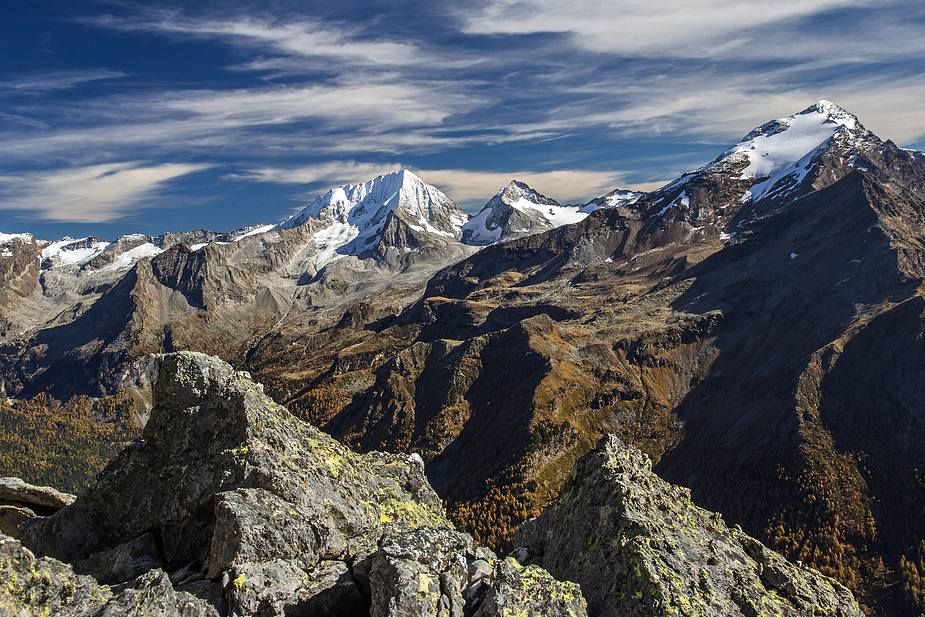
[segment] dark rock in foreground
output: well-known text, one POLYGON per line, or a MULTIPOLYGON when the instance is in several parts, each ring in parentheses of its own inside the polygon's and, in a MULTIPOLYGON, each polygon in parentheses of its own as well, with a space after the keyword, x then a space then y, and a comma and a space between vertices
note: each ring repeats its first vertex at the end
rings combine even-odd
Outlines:
POLYGON ((652 473, 649 457, 611 435, 605 437, 594 451, 580 459, 564 485, 560 498, 538 517, 522 525, 515 540, 529 549, 531 557, 558 579, 578 582, 588 602, 589 614, 607 616, 704 615, 720 617, 762 615, 799 616, 803 615, 863 616, 849 590, 812 569, 794 565, 739 530, 727 528, 720 516, 691 504, 689 489, 669 484, 652 473))
POLYGON ((149 615, 169 617, 220 617, 219 609, 204 602, 189 592, 176 590, 167 575, 160 569, 150 570, 129 583, 112 587, 101 585, 90 576, 75 574, 71 567, 49 557, 37 558, 19 542, 11 538, 0 536, 0 578, 4 583, 0 588, 0 615, 50 615, 76 617, 123 617, 149 615))
POLYGON ((319 573, 341 589, 352 589, 358 602, 361 582, 352 577, 352 565, 372 556, 383 533, 414 529, 421 526, 451 528, 438 498, 425 479, 420 465, 404 457, 375 453, 357 456, 323 433, 298 420, 263 394, 261 387, 220 360, 202 354, 182 353, 158 357, 155 362, 154 407, 141 442, 126 449, 101 473, 99 480, 71 505, 51 517, 25 526, 19 534, 24 544, 38 553, 68 562, 108 583, 121 583, 157 566, 171 572, 184 568, 206 580, 218 581, 233 606, 243 614, 306 605, 313 595, 328 593, 313 583, 319 573))
POLYGON ((52 514, 58 510, 74 501, 76 496, 60 492, 50 487, 31 485, 18 478, 12 477, 2 477, 0 481, 0 533, 15 537, 18 533, 19 528, 26 522, 35 518, 52 514))

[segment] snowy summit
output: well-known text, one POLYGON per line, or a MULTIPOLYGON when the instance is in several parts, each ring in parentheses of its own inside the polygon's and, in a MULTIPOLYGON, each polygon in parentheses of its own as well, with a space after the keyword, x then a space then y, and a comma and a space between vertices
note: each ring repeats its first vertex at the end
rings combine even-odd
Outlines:
POLYGON ((467 217, 448 196, 407 170, 402 170, 381 176, 363 184, 347 185, 332 189, 298 213, 279 224, 276 229, 288 229, 302 225, 312 220, 319 221, 324 226, 313 236, 318 250, 313 259, 316 269, 345 256, 364 254, 382 233, 391 215, 398 216, 410 229, 423 234, 432 234, 455 240, 461 237, 460 229, 467 217))
POLYGON ((512 239, 583 220, 590 211, 584 211, 580 206, 563 206, 554 200, 537 192, 525 184, 515 180, 493 197, 478 214, 473 217, 462 227, 463 241, 469 244, 482 246, 512 239))
POLYGON ((866 139, 869 133, 852 114, 830 101, 821 100, 800 113, 768 122, 752 131, 740 142, 728 150, 708 167, 731 163, 746 164, 741 173, 742 178, 756 179, 747 196, 753 201, 778 195, 772 193, 772 189, 787 177, 784 187, 797 187, 815 164, 813 160, 817 153, 839 134, 845 134, 849 139, 860 140, 866 139))

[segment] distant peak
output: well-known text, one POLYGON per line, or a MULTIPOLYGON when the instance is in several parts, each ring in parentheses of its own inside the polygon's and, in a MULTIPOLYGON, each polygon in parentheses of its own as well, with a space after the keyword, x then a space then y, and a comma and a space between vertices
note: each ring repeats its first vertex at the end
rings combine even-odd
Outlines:
POLYGON ((804 110, 801 114, 814 113, 820 114, 840 124, 846 125, 850 128, 854 128, 859 125, 857 117, 835 103, 822 99, 804 110))
POLYGON ((558 202, 553 199, 539 193, 526 184, 517 180, 512 180, 506 187, 499 192, 497 196, 504 203, 509 205, 524 199, 535 204, 542 205, 550 205, 559 206, 558 202))
POLYGON ((385 178, 388 177, 394 177, 400 180, 402 184, 411 183, 423 183, 423 180, 407 169, 402 169, 379 177, 385 178))

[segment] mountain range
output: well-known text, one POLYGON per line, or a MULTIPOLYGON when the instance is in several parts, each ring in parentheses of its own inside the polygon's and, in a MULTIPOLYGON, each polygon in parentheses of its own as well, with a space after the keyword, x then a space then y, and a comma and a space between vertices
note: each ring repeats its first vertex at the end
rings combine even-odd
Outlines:
POLYGON ((765 123, 711 162, 648 194, 617 190, 584 205, 564 206, 515 181, 496 194, 477 215, 468 218, 446 195, 406 170, 331 191, 278 225, 256 225, 227 233, 200 231, 124 237, 110 243, 94 238, 42 242, 26 234, 0 236, 0 369, 11 404, 45 394, 62 401, 81 394, 100 399, 132 393, 139 422, 147 413, 143 365, 148 354, 188 349, 215 354, 254 374, 274 399, 355 449, 420 453, 428 478, 457 522, 484 544, 503 547, 517 523, 510 500, 534 513, 554 498, 574 463, 609 432, 645 451, 665 479, 690 487, 695 501, 714 510, 794 560, 800 560, 846 583, 874 614, 917 614, 925 609, 925 479, 925 417, 925 293, 925 154, 902 149, 865 129, 854 115, 822 100, 798 114, 765 123))

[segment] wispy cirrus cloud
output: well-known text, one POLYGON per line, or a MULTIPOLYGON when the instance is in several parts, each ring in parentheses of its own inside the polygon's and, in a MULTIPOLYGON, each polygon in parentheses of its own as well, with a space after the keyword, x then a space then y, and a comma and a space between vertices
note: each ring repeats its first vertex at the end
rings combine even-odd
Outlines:
MULTIPOLYGON (((126 158, 140 150, 153 154, 207 152, 219 147, 227 154, 259 158, 301 151, 339 150, 343 148, 390 151, 398 147, 440 141, 429 132, 441 128, 448 116, 476 107, 476 99, 443 91, 440 84, 393 82, 372 79, 360 84, 323 84, 300 87, 277 86, 242 90, 205 90, 162 92, 110 97, 105 100, 71 104, 64 113, 76 116, 83 105, 93 120, 90 126, 67 126, 40 131, 5 132, 0 161, 25 158, 39 160, 58 155, 72 160, 98 153, 119 153, 126 158)), ((59 114, 54 110, 48 110, 46 117, 59 114)))
POLYGON ((393 69, 401 67, 426 66, 431 69, 466 64, 466 59, 442 52, 435 48, 423 49, 419 43, 398 39, 391 40, 387 34, 371 35, 360 26, 329 22, 322 19, 270 20, 253 16, 237 16, 230 18, 195 18, 167 11, 150 10, 141 12, 132 19, 106 17, 93 20, 96 25, 124 31, 143 31, 186 37, 221 40, 230 45, 273 54, 273 58, 260 58, 239 67, 258 70, 287 68, 301 70, 321 64, 325 68, 336 71, 349 67, 382 67, 393 69), (298 58, 298 63, 291 62, 291 58, 298 58))
POLYGON ((31 217, 46 221, 86 223, 110 222, 129 215, 169 181, 205 169, 207 165, 179 164, 165 164, 149 166, 126 162, 88 166, 79 168, 42 171, 3 176, 0 180, 0 210, 23 211, 31 217))
MULTIPOLYGON (((782 0, 771 3, 742 2, 735 0, 698 0, 670 4, 640 0, 624 0, 618 3, 601 0, 576 0, 565 3, 554 0, 489 0, 480 4, 465 5, 457 10, 465 31, 472 33, 508 34, 559 33, 571 35, 571 44, 590 50, 629 57, 678 58, 756 57, 760 58, 801 56, 811 45, 831 46, 835 40, 840 48, 856 41, 842 39, 844 33, 817 29, 811 39, 794 48, 791 43, 798 38, 787 33, 797 34, 800 21, 826 15, 834 11, 905 6, 920 14, 921 6, 912 2, 875 2, 871 0, 817 0, 813 2, 782 0)), ((889 21, 890 29, 901 27, 901 23, 889 21)), ((878 34, 870 31, 866 36, 872 39, 878 34)))
POLYGON ((121 71, 105 69, 96 69, 94 70, 55 71, 40 73, 33 73, 21 75, 14 79, 0 81, 0 95, 14 93, 38 94, 53 90, 65 90, 87 82, 124 77, 125 74, 121 71))

